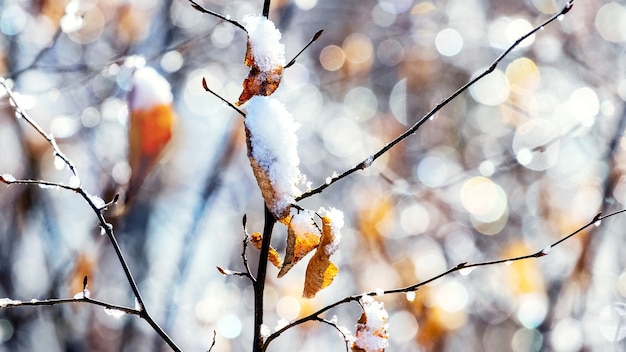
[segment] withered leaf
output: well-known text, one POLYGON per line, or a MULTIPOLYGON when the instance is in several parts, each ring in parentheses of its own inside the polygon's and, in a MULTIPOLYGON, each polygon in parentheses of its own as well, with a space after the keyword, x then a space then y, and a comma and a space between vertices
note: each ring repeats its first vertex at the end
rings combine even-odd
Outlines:
POLYGON ((243 90, 236 104, 238 106, 242 105, 255 95, 270 96, 278 87, 282 78, 283 66, 278 65, 269 70, 263 70, 256 64, 253 51, 251 48, 250 39, 248 36, 246 56, 243 63, 251 68, 248 75, 243 83, 243 90))
MULTIPOLYGON (((282 262, 278 253, 274 248, 270 246, 269 254, 268 255, 268 259, 275 267, 280 268, 282 267, 282 262)), ((262 235, 258 232, 254 232, 250 237, 250 241, 254 247, 258 249, 259 250, 261 250, 262 244, 262 239, 263 241, 262 235)))
POLYGON ((330 256, 327 250, 327 246, 332 244, 335 239, 335 235, 332 230, 332 225, 331 220, 328 216, 324 216, 322 220, 323 224, 321 240, 316 251, 308 264, 306 272, 303 295, 304 298, 311 298, 315 296, 317 292, 329 286, 333 281, 339 270, 329 259, 330 256))
MULTIPOLYGON (((299 261, 319 245, 320 241, 320 236, 319 232, 311 232, 310 229, 315 229, 315 226, 309 226, 308 229, 301 226, 294 226, 294 217, 300 215, 295 215, 287 218, 288 232, 286 251, 283 265, 278 275, 279 279, 283 276, 299 261)), ((309 218, 309 220, 312 224, 313 220, 309 215, 301 215, 309 218)))

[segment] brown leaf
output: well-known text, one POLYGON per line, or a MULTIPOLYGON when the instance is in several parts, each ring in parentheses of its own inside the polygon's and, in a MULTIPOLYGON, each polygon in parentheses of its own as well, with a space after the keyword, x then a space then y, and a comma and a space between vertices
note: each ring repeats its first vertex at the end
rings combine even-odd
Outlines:
POLYGON ((287 218, 288 232, 286 251, 283 265, 278 275, 279 279, 283 276, 299 261, 319 245, 320 241, 320 236, 319 231, 315 232, 309 231, 316 228, 310 215, 304 213, 302 214, 298 214, 287 218), (295 223, 294 218, 299 216, 308 217, 308 221, 310 221, 312 226, 307 227, 299 226, 295 223))
MULTIPOLYGON (((282 267, 282 262, 278 253, 274 248, 270 246, 269 254, 268 255, 268 259, 275 267, 280 268, 282 267)), ((261 250, 262 244, 262 239, 263 241, 262 235, 258 232, 254 232, 250 237, 250 241, 254 247, 258 249, 259 250, 261 250)))
POLYGON ((308 264, 306 272, 303 295, 304 298, 311 298, 315 296, 317 292, 329 286, 333 281, 339 270, 329 259, 328 249, 327 246, 332 244, 335 239, 335 235, 332 230, 332 224, 331 220, 328 216, 324 216, 322 220, 323 221, 322 236, 320 242, 316 251, 308 264))
POLYGON ((246 56, 245 54, 244 65, 251 67, 248 75, 243 83, 243 90, 236 104, 238 106, 242 105, 255 95, 270 96, 278 87, 282 78, 283 67, 279 65, 269 70, 263 71, 255 62, 254 54, 251 48, 250 39, 248 37, 246 56))
POLYGON ((282 207, 277 206, 281 198, 275 191, 267 172, 258 162, 253 156, 251 141, 251 136, 249 131, 246 127, 246 140, 248 148, 248 155, 251 166, 258 185, 262 193, 262 195, 266 204, 278 221, 285 223, 285 219, 289 214, 290 206, 282 207))

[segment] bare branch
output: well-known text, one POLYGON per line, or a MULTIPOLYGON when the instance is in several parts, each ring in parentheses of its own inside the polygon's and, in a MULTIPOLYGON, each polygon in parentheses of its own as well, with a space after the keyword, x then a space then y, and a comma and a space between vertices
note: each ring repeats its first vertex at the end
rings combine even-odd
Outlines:
POLYGON ((361 294, 349 296, 330 304, 315 312, 307 316, 294 321, 273 333, 266 340, 262 350, 265 351, 270 343, 284 332, 289 329, 306 322, 310 321, 321 320, 320 315, 337 306, 354 301, 358 301, 363 295, 376 296, 398 293, 405 293, 415 291, 422 287, 450 274, 461 270, 473 268, 481 266, 491 266, 501 264, 508 264, 519 261, 546 256, 551 252, 553 248, 583 231, 591 226, 600 226, 602 220, 624 213, 626 213, 626 208, 603 216, 599 213, 589 222, 561 239, 554 242, 540 250, 526 255, 482 262, 472 263, 463 262, 429 279, 406 287, 381 291, 379 290, 368 292, 361 294))
POLYGON ((344 178, 357 171, 362 170, 370 166, 373 161, 374 161, 396 145, 416 132, 440 110, 447 105, 454 99, 470 87, 495 70, 499 63, 514 49, 524 40, 526 39, 571 10, 574 0, 569 0, 561 11, 519 38, 494 60, 490 66, 481 73, 439 103, 429 112, 411 127, 368 158, 342 173, 329 179, 329 181, 309 191, 304 193, 295 200, 298 201, 319 193, 334 183, 344 178))
MULTIPOLYGON (((100 198, 92 195, 82 188, 75 165, 60 149, 52 135, 45 132, 19 105, 18 100, 7 82, 4 78, 0 78, 0 83, 5 89, 14 106, 16 115, 22 118, 42 136, 50 144, 54 151, 55 156, 61 159, 70 170, 74 179, 70 178, 70 185, 40 180, 17 180, 9 178, 6 174, 0 177, 0 181, 9 184, 17 183, 26 185, 35 184, 39 186, 66 189, 79 194, 87 203, 92 209, 98 220, 101 227, 112 245, 136 300, 140 308, 138 315, 147 322, 160 337, 175 351, 182 351, 175 343, 165 332, 146 310, 144 302, 138 287, 114 234, 112 226, 107 222, 103 215, 102 211, 107 205, 112 203, 106 203, 100 198)), ((118 198, 114 197, 113 202, 118 198)))
POLYGON ((247 31, 244 26, 228 17, 220 14, 218 13, 205 8, 194 1, 193 0, 189 0, 189 1, 192 5, 193 8, 200 12, 208 14, 228 22, 243 30, 243 31, 247 33, 247 31))
POLYGON ((287 68, 295 64, 297 58, 312 44, 320 37, 323 32, 324 29, 320 29, 311 39, 295 56, 289 63, 284 66, 284 68, 287 68))
POLYGON ((231 103, 227 100, 219 95, 209 88, 205 78, 203 77, 202 81, 202 85, 205 90, 213 95, 219 99, 237 112, 242 116, 245 118, 246 114, 233 104, 231 103))

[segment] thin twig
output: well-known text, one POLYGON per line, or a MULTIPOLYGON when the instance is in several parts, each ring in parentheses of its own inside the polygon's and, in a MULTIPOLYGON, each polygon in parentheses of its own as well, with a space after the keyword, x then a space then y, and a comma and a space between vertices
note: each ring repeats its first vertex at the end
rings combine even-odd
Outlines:
POLYGON ((216 332, 214 329, 213 332, 212 342, 207 352, 211 352, 212 348, 215 346, 216 342, 216 332))
POLYGON ((348 337, 344 332, 335 322, 324 319, 316 316, 315 320, 324 323, 333 327, 334 328, 343 336, 345 343, 346 352, 349 352, 349 342, 348 337))
POLYGON ((346 171, 338 175, 333 177, 327 182, 309 191, 304 193, 295 200, 298 201, 319 193, 334 183, 344 178, 357 171, 362 170, 370 166, 372 162, 377 159, 403 140, 414 134, 423 125, 440 110, 458 96, 487 75, 494 71, 500 62, 515 48, 523 41, 563 15, 570 11, 573 5, 574 0, 569 0, 560 12, 556 14, 518 39, 493 61, 491 65, 480 74, 458 89, 449 96, 440 102, 417 122, 407 130, 375 153, 346 171))
POLYGON ((247 115, 233 104, 213 91, 209 88, 205 78, 203 76, 202 81, 202 85, 205 90, 213 95, 219 99, 223 102, 236 111, 242 116, 245 118, 246 116, 247 115))
POLYGON ((232 24, 241 29, 247 33, 247 31, 244 26, 229 17, 222 15, 218 13, 205 8, 194 1, 193 0, 189 0, 189 1, 192 5, 192 7, 198 11, 211 15, 228 22, 232 24))
POLYGON ((20 307, 45 306, 51 306, 63 304, 86 303, 97 305, 103 307, 108 310, 122 312, 131 315, 141 316, 142 310, 113 304, 87 297, 84 295, 74 298, 50 299, 33 299, 29 301, 25 301, 8 299, 0 299, 0 309, 4 309, 20 307))
POLYGON ((320 37, 323 32, 324 29, 320 29, 311 39, 294 57, 289 63, 284 66, 285 69, 288 68, 294 64, 295 64, 297 58, 312 44, 320 37))
POLYGON ((256 278, 252 275, 249 265, 247 257, 247 245, 250 239, 249 232, 248 234, 247 227, 247 217, 245 213, 242 219, 242 223, 244 231, 244 237, 242 245, 242 251, 241 255, 244 267, 249 278, 253 283, 256 282, 256 278))
POLYGON ((75 166, 69 158, 61 151, 56 142, 53 135, 46 133, 40 125, 36 122, 20 107, 15 95, 15 94, 6 79, 0 77, 0 84, 5 90, 14 107, 15 113, 25 120, 28 124, 32 127, 52 146, 55 156, 61 159, 67 166, 71 172, 74 176, 78 176, 75 166))
POLYGON ((270 9, 271 1, 272 0, 264 0, 264 4, 262 12, 262 15, 266 18, 268 18, 270 9))

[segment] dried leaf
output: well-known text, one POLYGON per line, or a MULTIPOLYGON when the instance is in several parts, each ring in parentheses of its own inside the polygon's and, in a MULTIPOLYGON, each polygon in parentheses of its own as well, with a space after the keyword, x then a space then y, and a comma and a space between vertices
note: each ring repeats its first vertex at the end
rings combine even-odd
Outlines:
POLYGON ((216 268, 222 275, 226 276, 235 274, 235 272, 231 270, 225 269, 219 266, 216 266, 216 268))
POLYGON ((319 231, 315 226, 313 220, 308 212, 307 213, 297 214, 287 218, 288 232, 286 251, 283 265, 278 275, 279 279, 283 276, 299 261, 319 245, 320 241, 320 236, 319 231), (298 218, 303 217, 304 222, 308 221, 310 226, 301 223, 303 220, 298 218))
POLYGON ((334 278, 338 273, 338 269, 329 259, 334 249, 329 251, 329 247, 335 242, 335 235, 331 218, 325 215, 322 220, 323 224, 321 240, 316 251, 308 264, 306 272, 303 295, 304 298, 311 298, 315 296, 317 292, 327 287, 333 282, 334 278))
POLYGON ((177 119, 172 107, 172 95, 169 83, 152 68, 147 67, 136 70, 133 77, 133 87, 130 93, 128 102, 130 114, 128 135, 129 141, 128 161, 131 171, 126 198, 127 204, 137 194, 147 176, 160 158, 165 148, 173 137, 175 124, 177 119))
POLYGON ((388 314, 382 303, 375 301, 372 297, 364 295, 360 300, 363 307, 364 311, 357 323, 356 338, 351 348, 355 352, 384 352, 388 344, 389 336, 387 332, 388 325, 387 322, 388 314))
MULTIPOLYGON (((278 253, 274 248, 270 246, 269 254, 268 255, 268 259, 275 267, 280 268, 282 267, 282 262, 278 253)), ((262 235, 258 232, 254 232, 250 237, 250 241, 254 247, 258 249, 259 250, 261 250, 262 244, 262 239, 263 241, 262 235)))
POLYGON ((269 70, 263 70, 256 62, 249 35, 248 38, 247 49, 244 61, 245 65, 251 68, 248 75, 243 83, 243 90, 236 104, 238 107, 248 101, 251 97, 256 95, 269 96, 278 88, 282 78, 283 66, 281 65, 277 65, 269 70))
POLYGON ((289 216, 289 212, 291 205, 289 202, 285 201, 285 194, 277 192, 274 188, 267 169, 265 168, 255 159, 251 140, 252 136, 249 129, 246 126, 246 143, 248 147, 248 158, 258 185, 266 205, 272 212, 277 220, 284 223, 287 216, 289 216))

